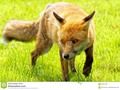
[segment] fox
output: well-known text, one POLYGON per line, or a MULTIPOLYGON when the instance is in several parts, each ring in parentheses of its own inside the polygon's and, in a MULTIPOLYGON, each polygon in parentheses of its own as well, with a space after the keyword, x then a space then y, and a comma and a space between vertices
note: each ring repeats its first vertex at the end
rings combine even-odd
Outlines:
POLYGON ((81 53, 83 51, 85 51, 86 56, 86 60, 84 64, 83 71, 83 75, 84 73, 85 77, 89 76, 90 73, 92 68, 92 64, 94 60, 93 55, 93 47, 95 35, 95 27, 92 19, 95 13, 95 11, 94 10, 91 14, 87 14, 82 8, 77 6, 70 3, 64 2, 57 2, 59 3, 51 4, 53 3, 47 4, 47 5, 45 9, 41 12, 40 17, 38 20, 32 21, 28 21, 14 20, 7 23, 3 31, 3 41, 6 42, 13 40, 23 41, 27 42, 26 41, 36 40, 36 44, 34 49, 31 53, 31 65, 33 68, 36 64, 38 57, 48 52, 52 47, 54 43, 57 43, 59 49, 60 59, 62 71, 63 80, 65 81, 69 81, 70 80, 69 75, 69 65, 72 72, 76 72, 75 63, 75 57, 81 53))

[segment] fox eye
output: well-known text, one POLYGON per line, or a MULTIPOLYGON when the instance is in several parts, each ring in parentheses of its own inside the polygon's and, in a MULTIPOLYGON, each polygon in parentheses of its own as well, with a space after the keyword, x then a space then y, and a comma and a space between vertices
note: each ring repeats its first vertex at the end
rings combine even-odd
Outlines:
POLYGON ((60 43, 65 44, 65 41, 63 40, 60 41, 62 42, 60 43))
POLYGON ((79 40, 75 39, 73 40, 72 41, 73 45, 74 44, 78 42, 78 41, 79 40))

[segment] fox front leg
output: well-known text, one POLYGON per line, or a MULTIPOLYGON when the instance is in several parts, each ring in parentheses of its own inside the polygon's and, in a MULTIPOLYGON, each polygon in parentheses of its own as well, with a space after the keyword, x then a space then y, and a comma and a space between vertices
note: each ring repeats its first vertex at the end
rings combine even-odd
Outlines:
POLYGON ((85 50, 86 58, 85 64, 83 69, 83 73, 86 77, 89 76, 90 71, 91 72, 93 60, 93 45, 91 46, 85 50))
POLYGON ((63 78, 64 81, 69 81, 69 78, 68 71, 69 73, 68 68, 68 61, 63 59, 62 56, 61 50, 60 52, 60 58, 62 70, 63 78))

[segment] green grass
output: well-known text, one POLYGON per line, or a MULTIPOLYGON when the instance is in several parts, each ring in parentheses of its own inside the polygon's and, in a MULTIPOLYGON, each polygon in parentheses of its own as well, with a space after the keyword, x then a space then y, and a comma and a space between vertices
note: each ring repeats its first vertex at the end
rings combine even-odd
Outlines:
MULTIPOLYGON (((89 13, 90 13, 95 10, 96 12, 94 19, 95 24, 96 28, 96 39, 94 45, 94 61, 92 69, 92 71, 89 77, 85 78, 83 74, 82 73, 83 66, 85 61, 85 55, 83 51, 76 59, 76 66, 77 72, 75 73, 71 73, 70 71, 70 75, 71 81, 120 81, 120 1, 118 0, 68 0, 64 0, 74 4, 80 6, 89 13)), ((4 45, 0 43, 0 81, 34 81, 62 81, 62 75, 60 63, 59 58, 59 54, 57 45, 55 44, 51 50, 46 54, 42 56, 38 59, 36 67, 31 71, 29 65, 30 67, 30 54, 32 50, 33 50, 35 45, 35 41, 27 43, 20 42, 16 41, 12 41, 9 45, 4 45)), ((42 10, 44 10, 46 4, 50 2, 52 3, 60 1, 58 0, 22 0, 24 1, 18 0, 0 0, 0 39, 2 36, 2 30, 4 26, 8 21, 13 19, 28 20, 34 20, 39 18, 39 15, 42 10)))

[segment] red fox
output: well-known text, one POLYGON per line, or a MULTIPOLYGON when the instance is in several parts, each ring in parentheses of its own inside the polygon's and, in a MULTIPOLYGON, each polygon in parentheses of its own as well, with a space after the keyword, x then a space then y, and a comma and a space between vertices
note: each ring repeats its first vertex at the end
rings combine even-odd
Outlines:
POLYGON ((83 73, 86 76, 88 76, 91 71, 93 60, 93 53, 94 33, 94 29, 95 31, 94 25, 92 19, 95 13, 95 11, 94 11, 89 15, 82 9, 79 7, 73 5, 66 2, 58 2, 60 3, 53 4, 49 4, 47 5, 45 10, 41 13, 40 19, 35 21, 22 21, 14 20, 8 23, 5 27, 3 31, 3 41, 9 41, 13 39, 23 41, 28 41, 35 40, 36 37, 36 45, 34 50, 32 51, 31 56, 31 64, 33 67, 36 63, 37 58, 41 55, 48 52, 52 46, 54 42, 58 44, 59 49, 60 53, 60 58, 63 76, 63 79, 66 81, 70 81, 69 76, 68 63, 70 66, 70 68, 72 72, 76 72, 75 65, 75 56, 79 54, 81 53, 79 52, 85 51, 86 57, 85 66, 84 64, 83 73))

